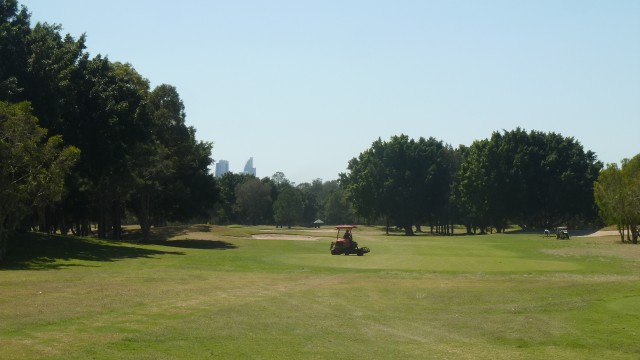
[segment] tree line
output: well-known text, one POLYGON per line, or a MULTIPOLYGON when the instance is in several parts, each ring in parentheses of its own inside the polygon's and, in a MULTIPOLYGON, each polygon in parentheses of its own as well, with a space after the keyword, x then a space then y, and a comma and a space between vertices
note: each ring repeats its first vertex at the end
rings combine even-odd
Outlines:
POLYGON ((345 188, 358 214, 373 222, 382 220, 388 226, 396 226, 404 229, 407 235, 412 235, 414 226, 421 232, 420 224, 427 224, 440 233, 453 234, 453 224, 464 224, 468 233, 502 231, 510 224, 517 224, 523 228, 539 228, 548 229, 564 224, 590 224, 598 221, 598 213, 594 200, 594 184, 603 166, 592 151, 585 151, 580 143, 571 137, 564 137, 558 134, 524 130, 519 128, 511 131, 494 132, 490 139, 476 141, 470 146, 461 146, 456 149, 434 138, 414 140, 405 135, 395 136, 388 141, 376 140, 371 147, 349 162, 348 171, 340 175, 340 181, 345 188))
POLYGON ((290 227, 294 225, 313 226, 318 219, 327 224, 349 223, 355 221, 355 215, 342 188, 336 180, 324 182, 320 179, 316 179, 309 183, 305 182, 297 185, 289 181, 283 172, 278 172, 271 177, 260 179, 252 175, 246 174, 227 173, 218 179, 218 183, 220 190, 220 199, 212 215, 212 220, 217 223, 224 224, 236 223, 249 225, 266 224, 273 224, 290 227))
POLYGON ((60 26, 40 22, 31 27, 30 13, 15 0, 0 0, 0 260, 5 257, 8 234, 17 227, 85 236, 95 228, 98 237, 120 239, 124 221, 140 223, 143 240, 148 239, 151 227, 175 222, 198 221, 251 224, 310 225, 319 218, 328 223, 366 222, 402 228, 408 236, 428 225, 432 231, 452 235, 455 223, 465 225, 467 233, 502 231, 511 223, 526 228, 551 228, 563 224, 585 224, 598 222, 598 208, 603 219, 627 231, 627 239, 638 240, 639 159, 625 160, 619 169, 614 163, 601 172, 604 165, 575 139, 557 134, 518 129, 493 133, 491 137, 457 149, 434 138, 411 139, 406 135, 395 136, 387 141, 379 140, 348 163, 348 170, 335 181, 293 184, 281 173, 261 179, 245 174, 228 173, 217 179, 210 174, 213 143, 195 140, 196 129, 185 124, 185 107, 176 88, 166 84, 154 87, 129 64, 111 61, 104 55, 91 56, 85 50, 85 36, 62 35, 60 26))
POLYGON ((185 107, 176 88, 166 83, 151 89, 149 82, 129 64, 111 61, 102 54, 92 57, 85 50, 85 34, 77 38, 61 34, 61 26, 44 23, 31 24, 29 11, 15 0, 0 0, 0 192, 0 260, 5 257, 8 235, 12 230, 21 229, 85 236, 93 233, 102 238, 121 239, 124 222, 140 224, 143 240, 148 240, 151 226, 161 226, 171 222, 276 223, 281 225, 310 224, 321 217, 330 222, 347 222, 354 216, 337 181, 292 184, 281 172, 261 180, 250 175, 230 173, 217 180, 208 169, 213 164, 212 143, 195 140, 196 129, 185 124, 185 107))
POLYGON ((206 216, 218 197, 218 188, 208 168, 213 162, 211 156, 212 144, 196 140, 194 128, 186 125, 184 105, 175 87, 164 84, 151 89, 149 82, 129 64, 110 61, 107 57, 99 55, 92 57, 85 51, 85 35, 75 39, 69 35, 62 36, 60 25, 38 23, 31 27, 29 11, 14 0, 0 0, 0 105, 1 145, 0 258, 4 257, 8 232, 17 227, 31 227, 46 232, 57 231, 64 234, 88 235, 92 223, 97 224, 97 236, 120 239, 124 214, 132 214, 141 226, 143 237, 148 238, 150 226, 206 216))

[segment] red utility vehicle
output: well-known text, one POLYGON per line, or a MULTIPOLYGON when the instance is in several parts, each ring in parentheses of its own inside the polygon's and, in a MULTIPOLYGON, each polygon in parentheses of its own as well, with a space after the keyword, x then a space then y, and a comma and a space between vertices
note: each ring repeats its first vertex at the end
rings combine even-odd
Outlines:
POLYGON ((335 227, 339 230, 338 231, 336 241, 332 242, 330 246, 330 251, 332 255, 338 255, 345 254, 343 255, 355 254, 358 256, 362 256, 366 253, 370 253, 370 249, 367 247, 358 247, 358 243, 353 240, 352 229, 357 228, 357 226, 353 225, 339 225, 335 227), (341 231, 344 231, 342 237, 340 237, 341 231))

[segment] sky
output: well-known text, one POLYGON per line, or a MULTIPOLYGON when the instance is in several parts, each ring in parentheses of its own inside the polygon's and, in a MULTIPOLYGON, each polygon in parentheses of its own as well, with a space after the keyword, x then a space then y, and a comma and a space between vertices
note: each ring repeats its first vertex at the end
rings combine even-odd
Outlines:
POLYGON ((294 0, 182 1, 130 0, 91 1, 81 0, 18 0, 32 12, 32 26, 37 22, 59 23, 74 38, 87 34, 87 51, 92 57, 100 54, 114 61, 129 63, 155 87, 161 84, 175 85, 185 105, 188 125, 195 127, 198 140, 213 142, 213 159, 230 161, 230 171, 241 172, 247 160, 252 156, 259 178, 282 172, 294 183, 336 180, 339 173, 347 171, 348 161, 368 149, 375 140, 403 134, 415 139, 433 137, 455 147, 490 137, 493 132, 519 128, 557 133, 574 138, 605 163, 617 163, 640 153, 640 0, 488 0, 484 1, 374 0, 294 0))

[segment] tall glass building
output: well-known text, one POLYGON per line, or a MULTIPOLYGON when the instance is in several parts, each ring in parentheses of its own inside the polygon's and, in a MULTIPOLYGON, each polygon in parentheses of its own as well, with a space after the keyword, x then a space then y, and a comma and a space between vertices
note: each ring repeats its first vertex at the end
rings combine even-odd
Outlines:
POLYGON ((244 173, 249 174, 256 176, 256 169, 253 165, 253 157, 251 157, 247 162, 244 168, 244 173))
POLYGON ((215 171, 215 175, 216 177, 220 177, 224 175, 225 173, 229 172, 229 162, 226 160, 219 160, 216 164, 215 171))

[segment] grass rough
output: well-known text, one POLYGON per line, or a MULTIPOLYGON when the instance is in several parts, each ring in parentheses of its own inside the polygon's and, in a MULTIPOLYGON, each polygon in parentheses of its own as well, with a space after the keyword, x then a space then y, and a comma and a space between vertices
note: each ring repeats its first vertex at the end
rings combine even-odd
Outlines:
POLYGON ((635 339, 640 328, 639 247, 617 243, 616 237, 577 238, 566 242, 531 234, 440 237, 423 234, 416 237, 386 236, 380 228, 360 227, 354 233, 359 244, 373 250, 363 257, 329 255, 329 244, 335 235, 324 230, 199 226, 154 229, 153 244, 143 244, 27 234, 11 241, 11 260, 0 268, 0 359, 192 359, 215 358, 262 359, 302 358, 309 359, 352 359, 368 357, 378 359, 639 359, 640 347, 635 339), (251 236, 263 233, 319 237, 319 241, 257 240, 251 236))

